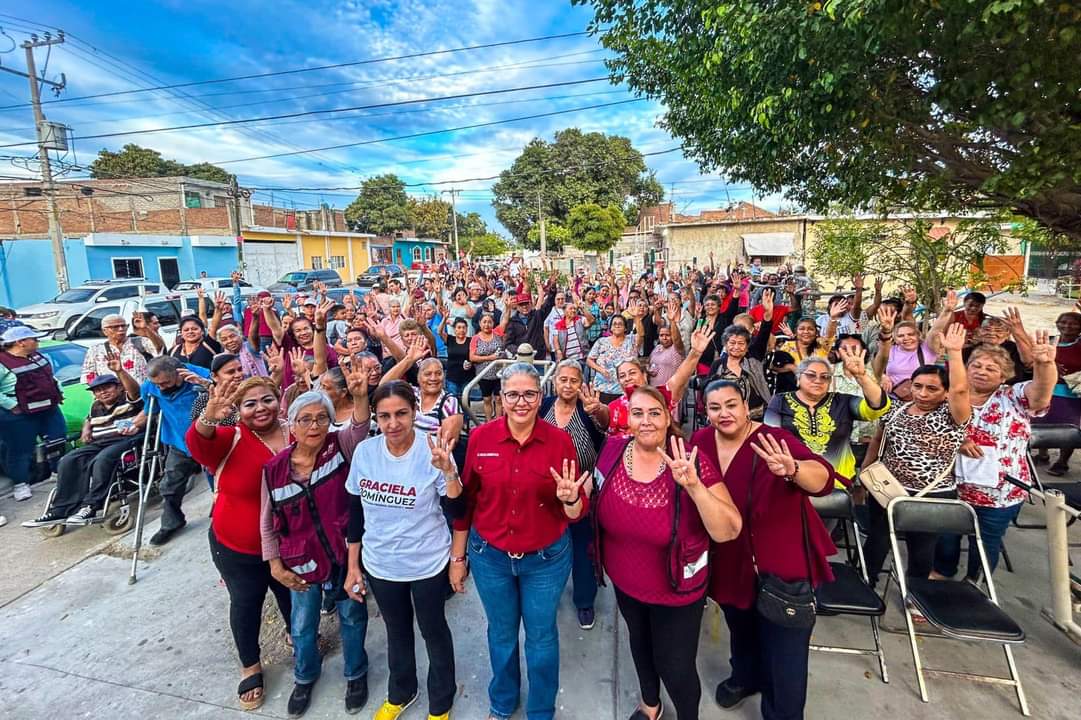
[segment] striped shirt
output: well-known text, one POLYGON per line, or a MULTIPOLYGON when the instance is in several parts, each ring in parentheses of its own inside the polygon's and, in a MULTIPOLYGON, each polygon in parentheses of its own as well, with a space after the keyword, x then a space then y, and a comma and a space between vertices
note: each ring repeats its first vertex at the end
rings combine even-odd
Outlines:
POLYGON ((143 403, 141 398, 132 401, 123 396, 113 407, 106 407, 101 401, 96 401, 92 404, 88 418, 90 434, 92 442, 115 440, 119 437, 119 431, 125 427, 130 427, 133 420, 143 410, 143 403))
POLYGON ((579 472, 595 467, 598 454, 590 435, 581 418, 577 408, 571 414, 570 420, 565 428, 559 425, 556 418, 556 409, 557 403, 553 403, 546 413, 543 419, 568 433, 571 437, 576 453, 579 472))

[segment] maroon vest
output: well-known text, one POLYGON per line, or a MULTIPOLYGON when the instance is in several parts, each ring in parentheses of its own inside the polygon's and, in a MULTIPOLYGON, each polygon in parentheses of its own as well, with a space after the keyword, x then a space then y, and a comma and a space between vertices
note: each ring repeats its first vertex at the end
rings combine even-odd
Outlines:
POLYGON ((5 350, 0 350, 0 363, 17 377, 13 395, 18 407, 24 413, 35 413, 47 411, 59 405, 62 401, 62 394, 54 378, 50 362, 46 357, 36 352, 26 358, 15 355, 5 350))
POLYGON ((345 486, 350 464, 340 448, 336 431, 328 435, 318 455, 307 485, 291 480, 290 455, 296 444, 291 445, 273 457, 264 467, 264 476, 272 506, 274 530, 279 534, 279 552, 282 562, 292 571, 310 583, 321 583, 329 578, 332 565, 345 566, 347 553, 346 536, 348 517, 349 497, 345 486))

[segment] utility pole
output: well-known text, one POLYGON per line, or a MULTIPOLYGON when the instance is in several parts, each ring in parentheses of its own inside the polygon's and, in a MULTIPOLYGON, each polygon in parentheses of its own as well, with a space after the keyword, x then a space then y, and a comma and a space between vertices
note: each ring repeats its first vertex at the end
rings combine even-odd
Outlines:
POLYGON ((245 270, 245 266, 243 250, 243 237, 240 204, 242 199, 249 199, 252 191, 238 187, 237 175, 232 175, 230 181, 227 191, 227 195, 233 200, 233 211, 236 233, 237 254, 238 262, 238 269, 242 274, 245 270))
POLYGON ((61 74, 61 82, 57 83, 37 76, 34 54, 34 48, 61 44, 66 40, 62 31, 55 37, 46 32, 43 39, 34 34, 20 46, 25 50, 27 72, 23 73, 7 68, 0 68, 10 73, 27 77, 29 81, 32 105, 34 117, 43 189, 46 198, 48 223, 53 253, 58 288, 61 293, 68 289, 68 278, 62 232, 57 205, 49 155, 50 146, 55 144, 57 139, 53 128, 47 125, 46 120, 41 108, 40 91, 40 84, 48 84, 57 94, 66 86, 66 78, 61 74))
POLYGON ((539 228, 540 250, 542 258, 547 258, 546 225, 543 211, 542 200, 542 196, 540 192, 538 192, 538 216, 539 228))
POLYGON ((442 193, 449 193, 451 197, 452 213, 452 234, 454 242, 455 254, 455 258, 459 263, 461 260, 459 242, 455 195, 462 191, 453 187, 451 190, 443 190, 442 193))

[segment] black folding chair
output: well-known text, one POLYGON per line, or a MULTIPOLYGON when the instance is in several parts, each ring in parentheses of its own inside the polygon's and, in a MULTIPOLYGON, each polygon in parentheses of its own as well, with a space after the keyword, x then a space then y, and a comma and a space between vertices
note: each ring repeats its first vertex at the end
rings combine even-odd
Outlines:
MULTIPOLYGON (((1031 436, 1029 444, 1029 452, 1026 457, 1033 485, 1042 492, 1046 489, 1054 489, 1062 492, 1066 499, 1067 506, 1081 511, 1081 482, 1071 482, 1063 481, 1043 483, 1033 459, 1033 451, 1055 449, 1081 449, 1081 427, 1069 424, 1034 424, 1031 428, 1031 436)), ((1020 529, 1046 529, 1044 524, 1021 523, 1016 517, 1012 523, 1020 529)), ((1076 521, 1075 516, 1067 520, 1069 525, 1076 521)), ((1034 502, 1030 496, 1029 502, 1034 502)))
POLYGON ((853 503, 847 491, 835 489, 829 496, 812 498, 812 503, 821 518, 825 520, 833 519, 845 525, 845 533, 848 538, 848 529, 852 530, 848 562, 829 562, 835 579, 818 587, 815 592, 818 616, 830 616, 851 615, 869 618, 875 648, 863 648, 810 644, 811 649, 826 652, 861 655, 875 655, 879 660, 881 680, 888 684, 888 674, 880 637, 878 620, 885 612, 885 603, 871 587, 868 581, 862 544, 859 533, 855 526, 853 503))
POLYGON ((970 506, 962 501, 921 497, 900 497, 891 501, 887 508, 891 549, 904 604, 904 613, 922 702, 929 702, 924 675, 931 674, 1009 686, 1015 689, 1022 715, 1030 715, 1010 645, 1024 642, 1025 633, 1015 621, 999 606, 975 513, 970 506), (976 550, 979 554, 987 592, 967 581, 937 580, 907 577, 899 549, 898 534, 903 532, 948 533, 975 537, 976 550), (1009 678, 922 667, 913 620, 913 611, 918 612, 946 638, 997 643, 1003 647, 1010 673, 1009 678))

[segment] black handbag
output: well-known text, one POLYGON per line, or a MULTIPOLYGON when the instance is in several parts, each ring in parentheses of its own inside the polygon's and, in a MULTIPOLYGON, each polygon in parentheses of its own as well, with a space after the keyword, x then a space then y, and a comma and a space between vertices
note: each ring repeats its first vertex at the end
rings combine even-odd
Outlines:
POLYGON ((753 530, 751 522, 753 515, 752 493, 758 458, 754 457, 748 487, 747 514, 748 538, 751 550, 752 562, 756 576, 756 592, 755 610, 763 618, 782 627, 806 630, 812 629, 816 621, 816 602, 811 578, 810 547, 805 501, 800 497, 803 549, 807 572, 807 580, 786 581, 773 574, 759 572, 754 549, 753 530))

